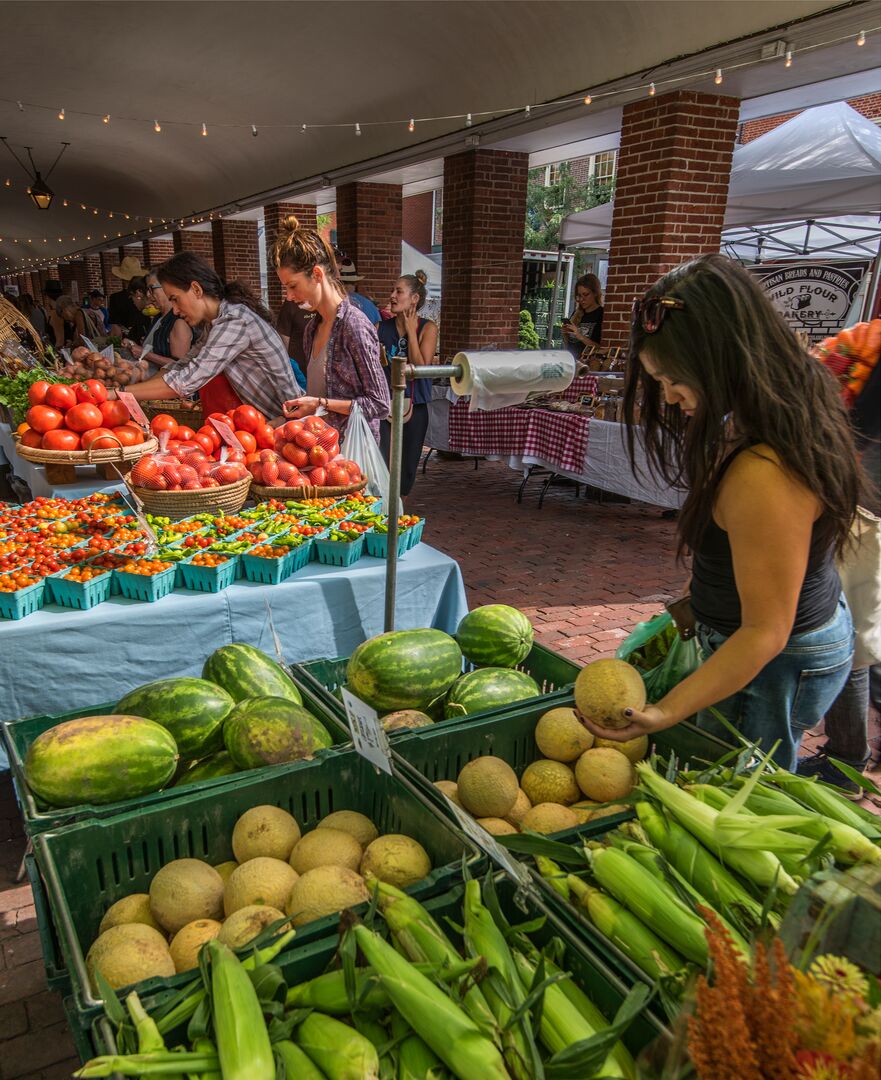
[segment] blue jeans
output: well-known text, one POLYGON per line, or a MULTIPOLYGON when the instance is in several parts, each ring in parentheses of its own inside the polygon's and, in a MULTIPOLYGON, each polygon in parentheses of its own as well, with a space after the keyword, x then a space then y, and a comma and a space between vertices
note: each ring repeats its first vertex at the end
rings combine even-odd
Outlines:
MULTIPOLYGON (((843 594, 834 616, 817 629, 793 635, 782 652, 777 656, 743 689, 714 707, 747 738, 756 743, 766 752, 779 740, 774 759, 778 765, 792 772, 796 771, 799 747, 803 734, 818 723, 839 695, 850 673, 854 646, 852 620, 843 594)), ((712 655, 728 637, 698 622, 697 631, 705 655, 712 655)), ((697 715, 697 725, 731 742, 731 736, 707 709, 697 715)))

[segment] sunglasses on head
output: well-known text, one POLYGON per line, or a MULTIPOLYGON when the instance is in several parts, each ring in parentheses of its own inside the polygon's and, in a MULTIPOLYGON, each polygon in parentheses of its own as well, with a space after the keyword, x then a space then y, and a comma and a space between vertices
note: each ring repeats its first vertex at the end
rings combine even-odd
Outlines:
POLYGON ((668 310, 684 310, 686 305, 682 300, 667 296, 660 296, 634 300, 632 311, 632 326, 640 325, 646 334, 655 334, 661 326, 668 310))

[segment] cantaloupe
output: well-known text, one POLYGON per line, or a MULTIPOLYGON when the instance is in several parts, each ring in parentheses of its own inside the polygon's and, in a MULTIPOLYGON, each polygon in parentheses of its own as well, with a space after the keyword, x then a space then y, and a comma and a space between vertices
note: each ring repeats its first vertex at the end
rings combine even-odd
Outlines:
POLYGON ((205 861, 189 858, 170 861, 158 871, 151 882, 149 891, 151 912, 156 920, 167 933, 174 934, 184 926, 198 919, 222 919, 224 884, 220 874, 205 861))
POLYGON ((594 744, 594 737, 582 724, 573 708, 567 707, 558 707, 545 712, 537 723, 534 735, 538 747, 545 758, 566 763, 574 761, 594 744))
POLYGON ((574 688, 575 704, 582 716, 598 726, 615 729, 627 727, 631 721, 624 717, 623 710, 629 708, 642 711, 646 702, 645 685, 637 670, 625 661, 613 658, 594 661, 584 667, 577 677, 574 688))
POLYGON ((262 933, 265 928, 284 917, 283 911, 267 905, 248 905, 237 910, 225 919, 217 939, 232 949, 237 949, 246 945, 262 933))
POLYGON ((371 876, 402 889, 421 880, 431 872, 432 866, 430 858, 424 848, 416 840, 401 834, 388 834, 379 837, 369 845, 365 852, 360 865, 360 874, 366 879, 371 876))
POLYGON ((514 804, 519 786, 516 774, 509 764, 500 758, 490 755, 473 759, 463 767, 457 779, 457 795, 464 808, 476 817, 504 817, 514 804))
POLYGON ((520 786, 534 806, 541 803, 555 802, 565 805, 575 802, 582 796, 572 769, 562 762, 543 759, 539 759, 528 766, 521 777, 520 786))
POLYGON ((332 828, 347 832, 355 838, 363 849, 367 847, 379 834, 377 827, 366 815, 355 811, 347 810, 340 810, 325 816, 318 824, 317 828, 332 828))
POLYGON ((99 971, 103 977, 115 990, 146 979, 156 977, 169 977, 175 974, 175 965, 165 940, 160 932, 141 923, 129 923, 111 927, 99 936, 92 945, 86 957, 86 967, 95 990, 95 970, 99 971))
POLYGON ((323 866, 311 870, 299 877, 292 890, 284 912, 291 916, 293 925, 299 927, 319 918, 342 911, 369 899, 368 888, 360 875, 344 867, 334 866, 323 866))
POLYGON ((204 943, 217 937, 221 929, 221 923, 215 920, 207 919, 201 919, 190 923, 180 929, 172 940, 169 949, 172 958, 174 962, 176 972, 180 973, 194 969, 198 966, 199 951, 204 943))
POLYGON ((350 833, 338 829, 326 827, 305 834, 294 847, 290 856, 290 864, 299 875, 319 866, 332 865, 345 866, 352 870, 358 870, 363 853, 361 845, 350 833))
POLYGON ((236 860, 241 864, 253 858, 262 856, 287 861, 294 846, 300 838, 301 830, 293 816, 281 808, 271 805, 259 805, 248 810, 237 819, 232 836, 232 845, 236 860))
POLYGON ((150 911, 150 899, 147 893, 135 893, 120 899, 109 907, 102 918, 99 928, 99 935, 114 926, 135 923, 140 923, 151 927, 157 930, 162 930, 150 911))
POLYGON ((286 862, 265 857, 258 857, 241 864, 232 874, 226 884, 223 897, 224 909, 227 917, 243 907, 260 904, 283 910, 292 889, 298 878, 296 871, 286 862))
POLYGON ((633 788, 635 781, 634 769, 628 758, 617 750, 607 747, 589 749, 576 761, 575 774, 578 785, 583 793, 590 799, 600 803, 612 802, 628 795, 633 788))

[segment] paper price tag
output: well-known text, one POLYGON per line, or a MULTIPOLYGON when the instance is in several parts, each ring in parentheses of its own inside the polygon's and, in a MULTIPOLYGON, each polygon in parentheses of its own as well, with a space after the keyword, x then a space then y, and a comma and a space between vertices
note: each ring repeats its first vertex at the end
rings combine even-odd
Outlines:
POLYGON ((84 335, 80 335, 84 345, 89 351, 94 352, 98 352, 100 351, 95 343, 88 338, 84 335))
POLYGON ((516 860, 492 835, 485 830, 464 810, 444 795, 449 808, 463 832, 500 867, 511 875, 521 887, 531 887, 531 879, 527 868, 516 860))
POLYGON ((393 776, 388 737, 382 726, 377 712, 343 687, 342 694, 355 749, 358 753, 377 768, 393 776))
POLYGON ((150 423, 134 395, 129 392, 121 390, 117 390, 117 398, 125 405, 133 419, 145 430, 149 431, 150 427, 150 423))
POLYGON ((226 443, 233 448, 244 453, 244 448, 229 425, 213 417, 209 417, 210 422, 215 428, 226 443))

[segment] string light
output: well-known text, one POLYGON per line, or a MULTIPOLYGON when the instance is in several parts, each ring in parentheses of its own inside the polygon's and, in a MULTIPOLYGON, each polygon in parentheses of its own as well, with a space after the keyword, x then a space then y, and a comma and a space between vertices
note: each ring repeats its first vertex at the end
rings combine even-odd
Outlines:
POLYGON ((69 204, 67 199, 64 199, 62 203, 63 207, 67 208, 69 204))
POLYGON ((20 112, 24 112, 24 107, 21 101, 16 101, 16 104, 20 112))
POLYGON ((201 134, 203 137, 207 137, 208 133, 207 126, 205 122, 203 122, 201 128, 201 134))
POLYGON ((251 127, 251 132, 253 137, 257 137, 258 133, 258 130, 256 125, 252 124, 251 127))
POLYGON ((785 67, 789 69, 792 65, 793 57, 793 52, 791 49, 787 49, 785 56, 785 67))
POLYGON ((361 134, 361 126, 359 122, 355 122, 355 132, 356 136, 360 136, 361 134))
POLYGON ((65 118, 65 109, 66 108, 62 107, 59 112, 58 115, 58 119, 62 122, 65 118))
POLYGON ((110 115, 109 113, 104 115, 102 119, 105 125, 109 125, 110 121, 110 115))
POLYGON ((412 134, 415 130, 415 120, 411 117, 408 124, 408 131, 412 134))
POLYGON ((524 113, 527 118, 531 115, 531 107, 530 105, 526 105, 524 109, 524 113))
POLYGON ((470 112, 466 114, 465 121, 465 127, 472 127, 472 115, 470 112))
POLYGON ((860 47, 864 46, 866 41, 866 37, 865 32, 861 30, 856 40, 856 44, 860 47))
POLYGON ((307 126, 304 122, 301 127, 301 134, 306 134, 307 128, 307 126))
POLYGON ((653 97, 656 93, 655 83, 651 81, 648 92, 648 95, 653 97))
POLYGON ((162 129, 158 119, 155 119, 153 127, 156 133, 160 133, 162 129))
POLYGON ((584 98, 584 106, 588 106, 592 104, 592 97, 589 92, 584 98))
POLYGON ((714 78, 714 83, 717 85, 721 85, 723 78, 722 72, 721 68, 717 68, 714 78))

